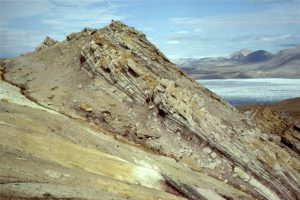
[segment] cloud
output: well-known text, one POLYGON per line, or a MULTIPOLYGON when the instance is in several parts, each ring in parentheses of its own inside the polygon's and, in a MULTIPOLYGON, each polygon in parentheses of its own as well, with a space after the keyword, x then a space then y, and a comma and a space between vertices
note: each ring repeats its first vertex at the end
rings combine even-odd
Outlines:
POLYGON ((189 32, 190 31, 182 30, 181 31, 177 31, 173 33, 176 34, 181 34, 179 35, 184 34, 188 34, 189 32))
POLYGON ((146 31, 155 31, 155 29, 151 27, 143 27, 145 28, 140 28, 141 30, 146 31))
POLYGON ((173 34, 164 38, 164 40, 171 41, 178 41, 188 43, 193 43, 202 42, 207 41, 205 42, 212 41, 216 41, 222 39, 217 37, 206 35, 202 35, 196 32, 189 32, 185 34, 173 34))
POLYGON ((230 40, 233 42, 238 42, 242 41, 247 42, 265 42, 276 43, 283 42, 300 40, 300 36, 296 34, 273 34, 260 34, 254 33, 256 34, 251 33, 253 34, 245 34, 236 36, 231 38, 230 40))
POLYGON ((13 19, 17 18, 24 17, 32 16, 49 12, 54 7, 49 1, 41 0, 18 0, 20 1, 14 0, 10 0, 12 1, 6 0, 2 0, 0 1, 1 13, 1 21, 9 22, 13 19))
POLYGON ((1 12, 1 25, 8 25, 9 23, 13 23, 19 19, 22 20, 27 20, 23 18, 35 17, 34 22, 40 22, 49 25, 57 26, 61 25, 66 26, 77 24, 84 22, 94 25, 102 23, 106 23, 113 19, 124 19, 125 16, 118 15, 116 11, 119 8, 127 5, 121 2, 117 2, 105 0, 76 0, 78 1, 70 0, 21 0, 17 1, 13 0, 10 1, 6 0, 0 0, 1 12))
POLYGON ((285 34, 283 35, 275 36, 267 37, 263 37, 259 40, 268 42, 270 41, 274 41, 285 40, 292 38, 293 37, 289 34, 285 34))
POLYGON ((300 1, 289 0, 285 2, 281 0, 259 0, 261 4, 261 2, 273 2, 269 5, 267 10, 247 12, 246 13, 236 14, 232 13, 224 15, 213 16, 209 16, 201 18, 183 17, 175 17, 169 19, 173 24, 195 26, 211 25, 215 25, 219 26, 221 25, 228 26, 232 26, 236 25, 245 27, 247 25, 300 25, 300 1))
POLYGON ((300 24, 300 20, 296 19, 295 20, 280 18, 278 18, 278 20, 270 18, 260 19, 258 18, 260 17, 253 16, 251 19, 249 14, 249 16, 243 15, 244 16, 237 17, 233 17, 233 16, 225 18, 212 18, 214 17, 208 18, 171 18, 170 21, 175 24, 184 25, 195 25, 193 26, 202 25, 241 25, 243 26, 247 24, 248 25, 252 25, 250 24, 257 25, 280 24, 300 24))
POLYGON ((181 50, 185 46, 190 49, 198 47, 195 51, 207 55, 212 52, 226 55, 238 49, 244 48, 257 49, 265 49, 274 52, 279 50, 285 45, 296 44, 300 44, 300 38, 299 34, 300 28, 300 1, 289 0, 285 1, 273 0, 258 0, 252 3, 255 4, 261 4, 259 9, 255 8, 246 12, 221 12, 217 15, 208 15, 201 17, 197 16, 191 17, 173 17, 168 20, 175 26, 195 31, 188 34, 182 35, 173 35, 167 38, 169 40, 177 40, 181 42, 181 50), (197 50, 202 47, 206 48, 202 50, 197 50))
POLYGON ((94 6, 90 7, 91 3, 96 1, 89 1, 86 3, 82 2, 81 4, 76 4, 76 6, 71 3, 70 6, 58 6, 51 12, 45 13, 43 17, 46 18, 41 22, 52 25, 57 25, 61 24, 65 27, 66 26, 82 25, 82 23, 87 23, 94 26, 97 25, 110 22, 112 18, 113 19, 120 20, 125 17, 120 15, 116 14, 116 9, 124 5, 120 4, 115 4, 111 3, 107 4, 107 3, 103 1, 103 5, 94 6))
POLYGON ((178 40, 170 40, 165 43, 169 44, 179 44, 181 42, 178 40))
POLYGON ((288 43, 280 44, 281 47, 286 48, 291 48, 295 47, 300 46, 300 42, 298 43, 288 43))
POLYGON ((50 0, 48 1, 56 6, 65 7, 77 7, 88 6, 94 4, 103 2, 105 0, 75 0, 77 1, 73 0, 50 0))
POLYGON ((296 0, 251 0, 252 2, 257 3, 264 3, 279 4, 285 4, 294 3, 298 1, 296 0))
POLYGON ((1 28, 0 47, 1 45, 0 57, 9 57, 13 55, 15 56, 32 50, 37 44, 41 43, 44 38, 43 37, 43 33, 34 31, 28 31, 9 29, 5 28, 1 28))
POLYGON ((128 5, 126 3, 104 0, 79 0, 75 1, 71 0, 10 0, 0 0, 1 14, 1 21, 0 25, 1 31, 1 56, 6 55, 17 55, 22 52, 34 49, 47 35, 54 36, 54 39, 62 40, 69 33, 79 31, 85 27, 99 28, 108 23, 113 19, 118 20, 122 20, 126 18, 126 16, 121 15, 116 11, 120 8, 128 5))
POLYGON ((199 33, 205 31, 201 28, 196 28, 192 31, 199 33))

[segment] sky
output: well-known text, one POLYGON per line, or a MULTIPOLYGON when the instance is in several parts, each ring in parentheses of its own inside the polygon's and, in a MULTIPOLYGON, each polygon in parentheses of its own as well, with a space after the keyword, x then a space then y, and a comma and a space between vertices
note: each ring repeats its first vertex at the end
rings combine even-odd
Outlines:
POLYGON ((69 33, 81 31, 84 27, 99 28, 109 24, 112 19, 120 20, 126 24, 144 32, 149 40, 154 44, 169 58, 200 58, 205 57, 228 56, 233 52, 245 48, 256 50, 264 49, 274 53, 282 49, 291 48, 300 44, 300 0, 0 0, 0 57, 13 57, 32 50, 48 36, 60 41, 64 39, 69 33))

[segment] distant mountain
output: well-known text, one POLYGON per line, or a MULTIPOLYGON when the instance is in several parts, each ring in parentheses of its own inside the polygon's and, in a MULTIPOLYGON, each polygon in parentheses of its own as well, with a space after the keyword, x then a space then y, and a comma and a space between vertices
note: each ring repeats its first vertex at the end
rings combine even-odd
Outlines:
POLYGON ((179 58, 177 59, 173 59, 172 61, 177 64, 180 65, 178 64, 183 64, 192 62, 198 59, 192 58, 179 58))
POLYGON ((197 59, 190 59, 186 58, 177 63, 176 59, 174 62, 180 67, 194 78, 197 79, 207 79, 240 78, 300 78, 300 46, 294 47, 296 48, 282 50, 275 54, 269 52, 264 50, 260 50, 252 52, 247 49, 243 49, 233 53, 228 57, 205 58, 197 59))
POLYGON ((243 59, 243 58, 251 53, 252 53, 252 51, 248 49, 242 49, 240 50, 235 52, 230 55, 230 58, 236 60, 238 60, 243 59))
POLYGON ((271 58, 272 58, 273 55, 270 53, 264 50, 259 50, 254 52, 253 52, 242 58, 243 61, 251 63, 254 62, 262 62, 267 60, 271 58))

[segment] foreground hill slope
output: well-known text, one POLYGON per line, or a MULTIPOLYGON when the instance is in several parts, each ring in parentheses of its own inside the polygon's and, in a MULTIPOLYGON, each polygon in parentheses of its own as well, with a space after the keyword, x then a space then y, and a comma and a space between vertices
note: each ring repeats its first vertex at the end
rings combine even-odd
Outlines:
POLYGON ((275 54, 272 54, 266 51, 262 50, 252 52, 248 50, 243 49, 239 51, 232 54, 230 58, 221 57, 215 58, 192 59, 181 60, 175 61, 180 67, 195 79, 230 78, 300 78, 300 46, 294 48, 282 50, 275 54))
POLYGON ((187 76, 173 64, 154 46, 147 40, 144 34, 117 21, 113 21, 109 26, 98 30, 86 29, 79 33, 72 33, 63 42, 57 42, 48 38, 34 52, 12 59, 3 60, 3 91, 1 117, 1 150, 9 161, 1 167, 0 176, 4 183, 0 185, 3 195, 13 194, 19 196, 40 196, 45 192, 63 197, 96 198, 97 194, 103 193, 103 200, 111 194, 119 198, 154 199, 173 199, 177 198, 204 199, 299 199, 300 178, 299 173, 300 168, 299 153, 279 140, 274 140, 254 126, 253 122, 226 102, 187 76), (14 86, 20 89, 19 95, 32 103, 20 106, 24 102, 10 92, 14 86), (87 193, 94 196, 82 196, 76 192, 80 186, 88 188, 87 193), (69 176, 72 178, 78 175, 78 182, 69 180, 69 176), (97 175, 98 179, 92 179, 86 174, 97 175), (43 192, 36 192, 36 186, 43 188, 43 192), (70 193, 59 192, 69 187, 70 193), (73 174, 67 174, 64 170, 71 170, 73 174), (28 165, 22 164, 29 162, 28 168, 22 169, 28 165), (30 169, 39 166, 39 170, 30 169), (91 131, 90 125, 96 130, 91 131), (59 170, 53 173, 51 169, 59 170))

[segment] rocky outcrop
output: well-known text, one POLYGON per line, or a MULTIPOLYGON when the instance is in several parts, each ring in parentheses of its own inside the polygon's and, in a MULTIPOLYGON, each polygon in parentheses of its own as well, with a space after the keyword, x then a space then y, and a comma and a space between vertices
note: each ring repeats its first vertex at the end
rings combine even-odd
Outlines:
MULTIPOLYGON (((245 127, 244 133, 238 132, 239 128, 229 120, 224 118, 211 109, 207 105, 207 101, 220 101, 214 105, 227 114, 234 113, 233 109, 221 100, 218 99, 210 93, 201 91, 200 87, 194 82, 189 79, 173 65, 157 50, 146 40, 144 35, 118 22, 113 22, 107 29, 107 34, 98 34, 87 46, 83 48, 82 55, 86 61, 84 68, 96 77, 103 77, 112 84, 118 87, 121 91, 125 91, 130 98, 137 103, 146 103, 155 107, 159 116, 170 131, 174 132, 182 130, 187 138, 193 138, 193 142, 200 143, 206 142, 209 147, 213 149, 218 156, 222 157, 233 166, 240 166, 242 167, 238 174, 242 179, 256 189, 262 196, 267 197, 271 195, 274 199, 278 198, 277 193, 282 198, 286 196, 286 191, 290 190, 289 198, 293 197, 298 193, 297 189, 299 182, 296 171, 298 170, 294 165, 290 165, 295 171, 287 177, 280 175, 283 171, 276 173, 277 165, 289 174, 290 170, 284 168, 291 163, 282 160, 273 153, 269 148, 265 146, 265 141, 260 141, 260 132, 250 127, 245 127), (293 177, 296 184, 288 188, 282 189, 291 182, 288 177, 293 177), (276 177, 282 183, 276 183, 272 180, 276 177), (229 134, 226 131, 231 128, 234 131, 229 134), (263 183, 268 183, 267 186, 262 189, 263 183), (205 95, 209 95, 213 98, 206 99, 205 95), (261 178, 259 174, 264 174, 265 178, 261 178), (255 177, 260 177, 258 181, 255 177), (253 148, 247 148, 248 145, 253 148)), ((282 154, 289 154, 285 150, 278 146, 278 151, 282 151, 282 154)), ((192 153, 194 148, 190 148, 192 153)))
POLYGON ((247 115, 255 121, 262 131, 266 133, 264 139, 272 140, 279 145, 283 144, 291 150, 300 153, 300 126, 298 122, 284 114, 284 113, 277 110, 273 109, 268 106, 259 106, 261 107, 247 111, 247 115))
POLYGON ((50 47, 57 43, 59 41, 57 41, 53 39, 48 36, 47 36, 43 42, 34 50, 37 52, 42 50, 42 49, 50 47))
MULTIPOLYGON (((66 40, 37 53, 6 61, 5 80, 17 86, 22 86, 22 91, 26 96, 40 105, 68 117, 89 122, 113 135, 116 140, 131 144, 154 154, 173 160, 181 170, 194 173, 183 178, 183 174, 175 173, 159 163, 168 161, 157 161, 155 165, 158 166, 160 179, 166 183, 167 188, 160 187, 155 189, 170 192, 187 198, 228 199, 299 199, 299 188, 300 184, 299 173, 299 152, 291 151, 285 146, 271 139, 264 139, 267 132, 255 126, 251 118, 240 113, 225 101, 190 78, 183 72, 170 62, 166 56, 147 40, 144 34, 117 21, 113 21, 110 25, 102 29, 72 33, 66 40), (211 188, 203 187, 206 183, 212 185, 211 180, 207 181, 207 177, 220 181, 211 188)), ((124 177, 123 181, 133 183, 130 179, 124 177)), ((84 164, 80 163, 80 168, 85 168, 84 164)), ((103 176, 110 176, 106 171, 103 176)))

